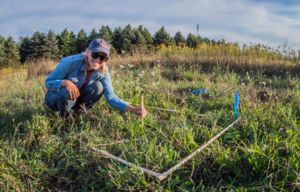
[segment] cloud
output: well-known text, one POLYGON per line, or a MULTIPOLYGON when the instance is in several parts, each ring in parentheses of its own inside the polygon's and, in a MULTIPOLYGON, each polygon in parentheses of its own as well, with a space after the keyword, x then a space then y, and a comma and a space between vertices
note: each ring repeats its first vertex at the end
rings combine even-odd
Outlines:
POLYGON ((183 32, 186 36, 189 32, 196 34, 196 25, 200 24, 200 35, 211 38, 217 39, 224 38, 229 41, 238 41, 243 43, 258 42, 273 46, 280 45, 288 41, 291 46, 298 49, 300 48, 300 37, 298 33, 300 30, 300 3, 292 0, 285 1, 281 0, 274 1, 242 0, 156 0, 149 1, 145 0, 133 0, 129 1, 115 0, 106 1, 102 0, 91 0, 87 1, 79 0, 62 0, 42 1, 34 0, 28 1, 13 0, 3 2, 0 8, 0 34, 4 36, 11 35, 16 38, 20 36, 29 35, 38 30, 45 32, 51 29, 58 33, 67 28, 75 32, 79 31, 82 28, 89 32, 92 28, 98 29, 103 25, 108 25, 113 28, 120 26, 123 27, 129 23, 133 26, 137 26, 141 24, 148 28, 152 33, 156 32, 161 26, 165 26, 166 30, 173 35, 178 31, 183 32))

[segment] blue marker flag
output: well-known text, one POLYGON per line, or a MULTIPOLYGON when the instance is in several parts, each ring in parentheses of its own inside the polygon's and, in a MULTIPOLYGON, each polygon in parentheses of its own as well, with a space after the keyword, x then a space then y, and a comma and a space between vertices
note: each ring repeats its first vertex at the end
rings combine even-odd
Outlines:
POLYGON ((239 102, 239 95, 237 90, 234 98, 234 107, 233 105, 234 118, 237 119, 238 118, 238 114, 239 102))

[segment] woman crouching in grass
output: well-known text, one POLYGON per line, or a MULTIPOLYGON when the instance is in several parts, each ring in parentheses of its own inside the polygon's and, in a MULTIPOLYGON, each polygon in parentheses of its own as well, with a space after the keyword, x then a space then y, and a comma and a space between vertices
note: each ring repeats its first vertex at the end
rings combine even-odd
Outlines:
POLYGON ((89 45, 85 53, 70 56, 63 58, 51 74, 46 78, 45 82, 47 89, 44 102, 47 107, 55 111, 59 111, 61 117, 66 118, 70 116, 71 110, 78 111, 83 108, 90 108, 100 99, 103 94, 110 106, 118 110, 122 113, 129 112, 145 117, 147 113, 146 109, 142 106, 133 106, 116 96, 113 90, 109 70, 106 62, 109 58, 110 54, 110 45, 103 39, 94 39, 89 45))

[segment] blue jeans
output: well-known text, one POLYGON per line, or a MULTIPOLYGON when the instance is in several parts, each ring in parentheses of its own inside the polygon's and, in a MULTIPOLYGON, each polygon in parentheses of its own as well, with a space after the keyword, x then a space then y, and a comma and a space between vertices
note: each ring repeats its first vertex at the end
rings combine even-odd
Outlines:
MULTIPOLYGON (((103 93, 103 87, 101 82, 100 81, 96 81, 86 86, 82 86, 80 90, 80 95, 77 99, 75 105, 71 108, 76 111, 80 109, 83 104, 86 108, 89 108, 100 99, 103 93)), ((59 111, 61 116, 62 117, 66 117, 69 115, 68 104, 71 102, 69 94, 66 88, 61 88, 59 92, 52 92, 48 91, 45 96, 44 102, 47 107, 54 111, 59 111)))

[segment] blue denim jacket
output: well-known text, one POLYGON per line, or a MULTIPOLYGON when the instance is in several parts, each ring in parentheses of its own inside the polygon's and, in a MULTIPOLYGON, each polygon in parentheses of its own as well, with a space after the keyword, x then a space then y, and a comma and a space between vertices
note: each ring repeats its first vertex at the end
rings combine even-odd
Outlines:
MULTIPOLYGON (((48 91, 57 92, 60 90, 62 81, 65 80, 70 80, 80 89, 83 85, 85 78, 86 74, 85 69, 86 69, 85 60, 85 54, 78 54, 63 58, 52 73, 46 78, 45 83, 48 91)), ((96 71, 91 74, 89 83, 93 83, 95 81, 101 81, 104 89, 104 95, 107 101, 110 105, 112 107, 119 110, 119 111, 124 112, 128 104, 115 95, 112 85, 109 71, 107 65, 106 75, 102 74, 100 71, 96 71)))

